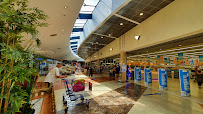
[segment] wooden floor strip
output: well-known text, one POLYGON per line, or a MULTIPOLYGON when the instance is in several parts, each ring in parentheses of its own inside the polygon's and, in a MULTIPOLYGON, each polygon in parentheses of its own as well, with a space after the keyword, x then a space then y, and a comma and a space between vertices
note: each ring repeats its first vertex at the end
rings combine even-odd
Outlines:
POLYGON ((45 95, 43 98, 43 101, 41 110, 40 114, 52 114, 53 112, 52 99, 52 95, 51 94, 47 94, 49 95, 45 95))

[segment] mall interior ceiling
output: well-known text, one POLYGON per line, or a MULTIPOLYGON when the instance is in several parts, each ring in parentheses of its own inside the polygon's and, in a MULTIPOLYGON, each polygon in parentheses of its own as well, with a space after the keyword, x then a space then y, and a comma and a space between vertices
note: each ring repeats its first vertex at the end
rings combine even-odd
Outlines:
POLYGON ((128 56, 133 55, 152 55, 163 54, 171 56, 173 55, 174 56, 178 54, 176 53, 179 53, 192 54, 197 56, 201 54, 203 54, 203 33, 199 33, 201 34, 197 34, 190 36, 167 42, 155 45, 145 48, 140 49, 138 50, 134 50, 127 53, 128 56), (195 53, 195 52, 199 52, 200 53, 195 53))
POLYGON ((41 44, 39 48, 30 40, 33 40, 30 34, 29 37, 26 33, 24 36, 25 36, 22 43, 22 47, 26 47, 26 46, 30 45, 31 49, 30 51, 34 52, 34 53, 54 59, 61 60, 81 60, 81 58, 74 54, 72 52, 69 47, 70 36, 75 22, 77 18, 82 5, 83 5, 84 0, 60 0, 60 2, 56 2, 56 0, 30 0, 29 6, 32 7, 37 7, 42 10, 48 15, 48 19, 45 21, 48 23, 48 27, 40 27, 38 28, 39 34, 37 35, 41 42, 41 44))
POLYGON ((78 55, 84 59, 96 52, 125 33, 134 27, 141 23, 148 18, 175 0, 131 0, 130 2, 118 11, 107 20, 105 21, 103 25, 102 25, 82 43, 78 50, 78 55), (140 13, 144 13, 144 15, 140 16, 140 13), (122 26, 120 25, 122 22, 122 26))
MULTIPOLYGON (((199 33, 201 34, 197 34, 190 36, 186 37, 159 44, 144 48, 127 52, 127 60, 131 61, 136 60, 141 60, 149 58, 152 59, 156 59, 158 55, 159 56, 164 56, 162 55, 169 57, 178 57, 178 53, 184 53, 184 57, 187 58, 197 58, 201 55, 203 55, 203 33, 199 33)), ((109 57, 100 59, 102 60, 100 61, 109 60, 114 60, 110 62, 114 62, 113 61, 119 62, 120 58, 120 54, 109 57)))
MULTIPOLYGON (((36 52, 36 54, 40 54, 49 57, 53 59, 64 60, 85 60, 89 57, 120 37, 130 30, 135 27, 139 27, 139 24, 143 23, 143 21, 150 19, 150 17, 159 11, 163 9, 175 0, 127 0, 126 5, 121 5, 119 9, 114 12, 107 18, 87 37, 81 43, 81 44, 76 46, 77 55, 73 53, 70 47, 70 39, 71 33, 74 27, 74 23, 78 17, 78 15, 81 11, 81 6, 84 7, 85 5, 82 0, 75 0, 67 1, 63 0, 62 2, 55 4, 54 0, 49 1, 49 4, 42 5, 41 0, 30 1, 31 6, 36 6, 45 11, 45 13, 50 17, 47 21, 49 24, 48 30, 47 28, 39 28, 40 33, 39 37, 42 43, 39 49, 34 46, 31 48, 36 50, 30 50, 36 52)), ((127 57, 131 56, 142 57, 150 56, 152 58, 162 53, 169 56, 177 56, 177 52, 187 52, 186 55, 189 56, 189 55, 198 56, 202 53, 203 33, 197 34, 180 38, 176 40, 169 41, 151 45, 150 47, 141 48, 133 50, 127 51, 127 57), (192 46, 197 46, 192 49, 191 48, 192 46)), ((29 38, 25 36, 25 42, 21 44, 24 47, 29 44, 31 44, 29 38)), ((119 58, 119 55, 114 55, 107 58, 110 59, 119 58)), ((103 0, 97 0, 99 4, 103 0)), ((99 58, 101 59, 108 59, 105 58, 99 58)), ((42 2, 48 2, 46 0, 42 2)))

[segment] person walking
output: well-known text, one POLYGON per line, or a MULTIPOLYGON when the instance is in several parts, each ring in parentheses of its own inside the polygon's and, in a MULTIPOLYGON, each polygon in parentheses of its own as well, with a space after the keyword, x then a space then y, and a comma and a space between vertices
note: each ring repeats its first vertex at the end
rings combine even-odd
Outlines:
POLYGON ((203 82, 203 74, 202 73, 197 71, 196 76, 196 80, 198 84, 199 89, 201 89, 201 86, 203 82))
POLYGON ((89 66, 87 66, 86 69, 87 70, 86 74, 88 77, 89 73, 89 66))
POLYGON ((92 79, 93 75, 93 71, 92 67, 90 67, 89 71, 89 75, 92 79))
POLYGON ((113 80, 115 80, 116 68, 115 66, 113 69, 113 80))
POLYGON ((120 70, 118 66, 117 65, 116 70, 115 78, 118 82, 119 72, 120 70))

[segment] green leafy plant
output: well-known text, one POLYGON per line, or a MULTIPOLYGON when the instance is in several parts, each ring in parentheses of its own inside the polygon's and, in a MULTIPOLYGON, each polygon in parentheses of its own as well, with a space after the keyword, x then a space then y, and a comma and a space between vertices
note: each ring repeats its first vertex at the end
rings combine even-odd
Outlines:
POLYGON ((33 55, 27 50, 23 50, 19 43, 20 43, 23 37, 21 34, 24 33, 30 34, 39 46, 41 42, 37 37, 38 32, 37 27, 43 27, 49 25, 41 21, 47 19, 47 15, 41 10, 35 7, 30 9, 28 6, 28 0, 0 0, 0 53, 0 83, 0 104, 1 112, 8 113, 13 113, 22 111, 27 112, 24 110, 28 109, 28 105, 32 92, 33 85, 36 78, 37 72, 33 67, 34 62, 33 55))

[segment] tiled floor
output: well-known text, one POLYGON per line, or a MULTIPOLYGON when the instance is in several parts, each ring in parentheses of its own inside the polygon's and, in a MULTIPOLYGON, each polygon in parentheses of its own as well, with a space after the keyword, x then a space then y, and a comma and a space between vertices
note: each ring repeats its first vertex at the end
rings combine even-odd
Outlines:
MULTIPOLYGON (((85 79, 86 83, 86 87, 85 91, 79 92, 79 93, 83 94, 86 98, 90 100, 90 108, 89 112, 85 106, 71 106, 69 109, 68 114, 128 114, 126 113, 133 114, 173 114, 177 114, 181 113, 186 114, 202 114, 203 110, 202 103, 203 105, 203 89, 198 89, 196 84, 191 80, 191 97, 180 97, 180 91, 179 80, 177 79, 172 80, 168 79, 168 91, 158 91, 158 81, 154 80, 152 86, 145 87, 143 81, 135 84, 133 80, 125 83, 120 83, 110 80, 107 75, 102 74, 102 75, 97 74, 93 76, 95 80, 88 79, 88 77, 82 74, 77 75, 72 75, 67 77, 68 80, 77 79, 85 79), (92 91, 88 91, 88 82, 92 82, 93 86, 92 91), (159 93, 162 95, 152 95, 144 96, 147 94, 153 94, 155 93, 159 93)), ((55 93, 56 107, 59 114, 64 114, 64 110, 65 106, 63 105, 62 98, 63 93, 65 93, 64 86, 62 81, 58 80, 55 85, 55 93)), ((39 81, 43 81, 45 77, 41 77, 39 81)), ((156 75, 152 77, 156 80, 156 75)))
MULTIPOLYGON (((197 82, 193 82, 195 81, 191 79, 190 81, 190 85, 191 95, 190 97, 184 97, 182 98, 187 99, 198 103, 203 104, 203 88, 201 89, 198 88, 197 82)), ((181 95, 180 88, 180 83, 179 79, 175 78, 173 81, 172 78, 168 78, 167 81, 168 79, 168 90, 162 91, 176 96, 180 96, 181 95)), ((159 89, 159 85, 158 81, 153 81, 152 84, 152 86, 147 86, 150 88, 155 89, 153 90, 157 90, 159 89)), ((153 74, 153 79, 158 79, 158 75, 157 74, 153 74)), ((137 84, 144 85, 144 80, 142 80, 141 83, 139 83, 137 84)), ((144 78, 144 74, 142 74, 142 78, 144 78)))

